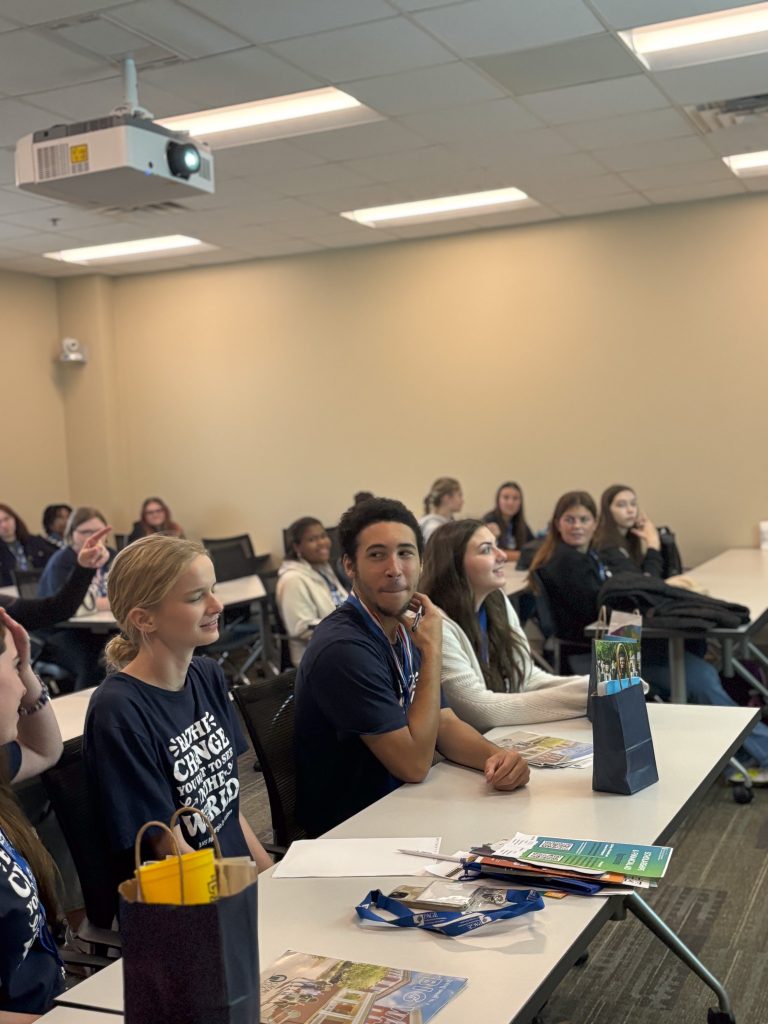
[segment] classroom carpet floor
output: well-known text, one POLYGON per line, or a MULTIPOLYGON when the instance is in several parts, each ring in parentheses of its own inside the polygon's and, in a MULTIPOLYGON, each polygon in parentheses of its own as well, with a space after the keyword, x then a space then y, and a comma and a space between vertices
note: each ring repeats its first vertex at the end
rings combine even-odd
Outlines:
MULTIPOLYGON (((735 805, 729 787, 717 781, 671 839, 675 851, 665 878, 649 902, 725 986, 733 1001, 738 1024, 768 1024, 768 789, 756 790, 751 805, 735 805)), ((541 1024, 706 1024, 708 1007, 716 1005, 715 995, 670 953, 637 920, 628 916, 624 922, 610 922, 590 945, 587 964, 571 970, 540 1014, 541 1024)), ((262 776, 254 771, 251 751, 239 759, 242 810, 262 840, 271 840, 269 808, 262 776)))

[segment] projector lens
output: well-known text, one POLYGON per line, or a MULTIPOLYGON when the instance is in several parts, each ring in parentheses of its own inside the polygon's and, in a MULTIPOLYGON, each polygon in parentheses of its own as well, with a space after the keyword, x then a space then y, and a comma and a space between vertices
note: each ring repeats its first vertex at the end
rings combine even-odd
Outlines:
POLYGON ((170 141, 167 148, 167 155, 169 170, 174 176, 187 179, 199 170, 201 165, 201 158, 197 147, 191 143, 182 143, 170 141))

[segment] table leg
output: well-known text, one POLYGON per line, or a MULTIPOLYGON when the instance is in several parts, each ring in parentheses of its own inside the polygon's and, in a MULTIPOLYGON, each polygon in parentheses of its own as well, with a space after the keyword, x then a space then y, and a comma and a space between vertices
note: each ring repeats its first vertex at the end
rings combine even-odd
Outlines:
POLYGON ((683 704, 687 703, 687 692, 684 659, 684 640, 680 637, 668 637, 668 647, 670 666, 670 699, 671 703, 683 704))

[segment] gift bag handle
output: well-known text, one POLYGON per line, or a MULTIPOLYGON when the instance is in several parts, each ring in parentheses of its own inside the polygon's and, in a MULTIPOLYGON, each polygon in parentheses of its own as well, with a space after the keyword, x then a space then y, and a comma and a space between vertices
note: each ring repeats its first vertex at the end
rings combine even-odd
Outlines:
POLYGON ((214 850, 215 858, 219 860, 223 858, 218 838, 213 826, 207 815, 197 807, 185 805, 177 809, 173 814, 170 821, 170 826, 172 830, 178 823, 179 817, 183 814, 190 813, 194 813, 199 815, 207 827, 211 837, 214 850))
POLYGON ((180 849, 174 832, 167 824, 157 820, 151 820, 143 825, 137 833, 134 846, 135 868, 135 874, 137 882, 137 892, 140 902, 144 902, 141 886, 141 842, 146 831, 151 827, 157 827, 164 830, 169 835, 174 848, 179 868, 181 905, 185 905, 184 890, 184 875, 180 849))

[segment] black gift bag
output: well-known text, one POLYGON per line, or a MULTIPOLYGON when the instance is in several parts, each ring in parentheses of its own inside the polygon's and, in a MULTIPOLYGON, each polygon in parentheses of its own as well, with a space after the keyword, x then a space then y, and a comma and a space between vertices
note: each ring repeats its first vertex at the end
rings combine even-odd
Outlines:
POLYGON ((258 891, 255 880, 236 891, 237 885, 230 885, 230 894, 206 904, 182 905, 140 902, 137 880, 133 879, 121 884, 119 916, 123 955, 125 1024, 259 1024, 258 891))
POLYGON ((658 781, 658 774, 646 705, 642 686, 637 683, 610 695, 595 696, 592 702, 593 740, 593 790, 630 795, 658 781))

